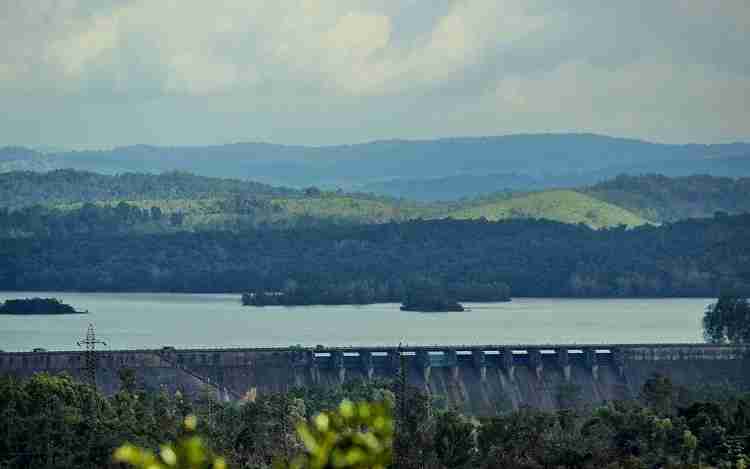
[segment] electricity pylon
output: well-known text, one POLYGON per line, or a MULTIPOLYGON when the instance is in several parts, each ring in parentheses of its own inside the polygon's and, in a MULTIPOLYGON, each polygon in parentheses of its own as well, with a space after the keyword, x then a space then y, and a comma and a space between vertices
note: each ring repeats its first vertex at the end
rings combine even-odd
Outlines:
POLYGON ((80 340, 76 343, 80 347, 85 347, 85 376, 87 380, 92 387, 96 388, 96 374, 97 366, 96 345, 107 346, 106 342, 97 339, 95 333, 94 326, 90 322, 86 334, 85 339, 80 340))

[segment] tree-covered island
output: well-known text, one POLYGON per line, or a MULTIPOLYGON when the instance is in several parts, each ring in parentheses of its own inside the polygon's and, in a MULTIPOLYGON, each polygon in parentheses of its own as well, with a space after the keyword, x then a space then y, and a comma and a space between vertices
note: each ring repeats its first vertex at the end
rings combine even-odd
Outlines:
POLYGON ((420 279, 409 284, 406 291, 401 308, 402 311, 431 312, 463 312, 465 309, 457 300, 455 295, 438 282, 427 279, 420 279))
POLYGON ((25 299, 11 299, 7 300, 2 304, 0 304, 0 314, 13 315, 51 315, 74 314, 84 314, 85 312, 75 310, 72 306, 62 303, 58 298, 27 298, 25 299))
POLYGON ((464 311, 457 301, 489 302, 510 301, 510 289, 506 284, 499 282, 479 282, 471 280, 445 282, 438 278, 419 276, 403 272, 405 280, 396 276, 382 280, 375 279, 340 281, 310 281, 303 283, 289 278, 284 284, 284 288, 275 290, 261 288, 253 289, 242 294, 241 301, 244 306, 261 306, 344 305, 354 304, 361 305, 377 303, 404 303, 404 309, 426 311, 464 311))
POLYGON ((462 312, 466 310, 461 304, 455 301, 447 300, 440 298, 433 299, 428 299, 425 301, 417 303, 403 303, 400 309, 403 311, 426 312, 428 313, 433 312, 462 312))

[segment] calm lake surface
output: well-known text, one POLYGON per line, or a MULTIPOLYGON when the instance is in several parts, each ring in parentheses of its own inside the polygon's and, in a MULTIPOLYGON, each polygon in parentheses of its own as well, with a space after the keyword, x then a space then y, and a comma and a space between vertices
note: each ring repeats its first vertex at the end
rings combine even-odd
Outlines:
POLYGON ((94 323, 98 336, 107 342, 109 349, 156 348, 168 345, 178 347, 237 347, 305 345, 378 345, 485 344, 702 342, 701 321, 705 308, 713 299, 550 299, 520 298, 508 303, 466 303, 468 312, 429 314, 399 311, 399 304, 382 304, 363 306, 241 307, 239 295, 211 294, 112 294, 0 292, 0 299, 32 297, 56 297, 80 310, 88 310, 92 314, 63 316, 0 316, 0 349, 7 351, 26 351, 39 347, 55 350, 74 350, 78 339, 84 336, 89 323, 94 323))

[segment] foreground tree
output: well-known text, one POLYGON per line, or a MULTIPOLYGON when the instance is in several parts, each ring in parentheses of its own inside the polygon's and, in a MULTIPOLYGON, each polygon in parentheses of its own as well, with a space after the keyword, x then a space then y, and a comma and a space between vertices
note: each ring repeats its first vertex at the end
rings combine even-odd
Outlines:
MULTIPOLYGON (((276 460, 274 465, 279 469, 363 469, 367 468, 384 469, 391 463, 394 428, 389 406, 382 403, 354 403, 344 400, 337 410, 318 414, 309 424, 303 423, 298 426, 298 434, 304 445, 304 451, 292 458, 287 454, 276 460)), ((126 463, 139 469, 225 469, 227 465, 225 459, 215 454, 201 437, 195 433, 197 421, 193 415, 184 419, 184 433, 175 443, 161 445, 159 453, 129 444, 120 447, 113 453, 114 462, 126 463)), ((258 467, 270 467, 262 464, 258 467)))
POLYGON ((435 410, 429 395, 396 382, 394 391, 384 390, 381 384, 362 381, 343 386, 335 395, 349 397, 341 400, 315 393, 251 394, 242 402, 222 402, 206 392, 193 401, 185 394, 143 389, 128 370, 121 373, 123 387, 113 396, 104 396, 89 385, 78 383, 70 377, 39 374, 27 379, 0 377, 0 469, 126 467, 119 462, 129 462, 138 468, 169 469, 189 468, 280 469, 366 468, 417 469, 589 469, 662 468, 666 469, 747 468, 750 449, 750 395, 730 388, 719 394, 687 390, 661 376, 653 376, 643 385, 639 400, 618 401, 557 411, 525 408, 478 420, 453 410, 435 410), (130 443, 116 453, 117 467, 112 461, 112 453, 124 442, 130 443), (391 409, 397 410, 395 421, 391 416, 391 409))
POLYGON ((195 433, 197 426, 197 420, 193 415, 184 419, 183 436, 175 443, 162 445, 158 452, 128 444, 119 447, 114 453, 113 458, 115 462, 126 463, 140 469, 223 469, 227 467, 224 459, 214 454, 207 446, 202 438, 195 433))
POLYGON ((742 297, 726 295, 719 298, 717 302, 709 305, 704 316, 703 321, 704 335, 707 341, 717 344, 725 343, 736 344, 741 344, 750 343, 750 306, 747 299, 742 297))
POLYGON ((663 416, 671 412, 675 395, 674 385, 669 378, 660 374, 656 373, 649 378, 644 384, 641 391, 641 398, 647 406, 663 416))

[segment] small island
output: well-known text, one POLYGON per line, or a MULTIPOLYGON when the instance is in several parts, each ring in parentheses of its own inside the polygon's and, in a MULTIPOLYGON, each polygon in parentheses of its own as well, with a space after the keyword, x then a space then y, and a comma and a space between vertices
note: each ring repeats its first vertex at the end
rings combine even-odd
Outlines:
POLYGON ((405 294, 401 308, 402 311, 429 312, 461 312, 465 311, 464 307, 458 302, 455 295, 453 294, 440 283, 423 280, 422 281, 412 282, 405 294))
POLYGON ((423 276, 415 276, 402 281, 379 283, 375 281, 353 281, 349 283, 303 283, 289 279, 282 287, 270 288, 266 286, 251 289, 241 295, 241 305, 254 307, 273 306, 334 305, 364 305, 376 303, 403 303, 402 310, 407 311, 436 312, 460 312, 465 310, 459 302, 502 302, 511 301, 509 288, 506 284, 499 282, 458 281, 448 282, 438 278, 423 276))
POLYGON ((453 301, 445 301, 440 300, 436 301, 433 301, 417 303, 405 303, 399 308, 403 311, 426 312, 462 312, 466 310, 460 303, 453 301))
POLYGON ((0 314, 11 315, 54 315, 77 314, 85 314, 86 312, 77 311, 73 307, 62 302, 56 298, 28 298, 24 299, 14 299, 6 300, 0 307, 0 314))

